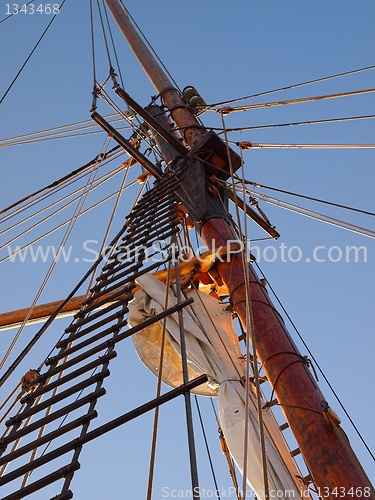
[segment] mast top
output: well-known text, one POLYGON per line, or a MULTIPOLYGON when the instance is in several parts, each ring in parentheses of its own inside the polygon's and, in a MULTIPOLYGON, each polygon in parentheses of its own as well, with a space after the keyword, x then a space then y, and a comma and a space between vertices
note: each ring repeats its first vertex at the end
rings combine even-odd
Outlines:
POLYGON ((163 94, 165 91, 174 87, 173 83, 165 73, 163 69, 153 56, 148 48, 131 22, 129 15, 125 7, 117 0, 105 0, 111 12, 119 27, 138 60, 156 90, 159 94, 163 94))

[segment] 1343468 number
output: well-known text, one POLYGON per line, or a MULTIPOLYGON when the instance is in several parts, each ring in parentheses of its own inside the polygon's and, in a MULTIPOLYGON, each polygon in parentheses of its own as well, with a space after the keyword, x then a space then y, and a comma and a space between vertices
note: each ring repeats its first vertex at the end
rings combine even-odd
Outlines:
POLYGON ((55 15, 59 13, 60 5, 58 4, 49 4, 51 3, 44 4, 40 4, 36 5, 32 3, 26 4, 18 4, 14 3, 5 5, 6 9, 6 15, 16 15, 20 13, 27 14, 32 14, 36 13, 41 14, 53 14, 55 15))

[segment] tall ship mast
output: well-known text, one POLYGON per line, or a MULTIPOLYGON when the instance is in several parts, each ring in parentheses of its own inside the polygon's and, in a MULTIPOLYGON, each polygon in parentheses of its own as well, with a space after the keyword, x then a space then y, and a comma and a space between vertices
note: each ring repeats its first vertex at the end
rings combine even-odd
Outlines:
MULTIPOLYGON (((2 402, 1 474, 4 496, 7 500, 42 494, 46 498, 73 498, 75 477, 81 473, 85 451, 95 442, 152 414, 148 480, 139 497, 188 496, 201 499, 206 495, 262 498, 374 498, 373 486, 355 454, 332 403, 319 389, 317 370, 322 371, 311 352, 301 352, 269 295, 272 291, 259 265, 258 245, 254 247, 253 226, 258 227, 268 239, 276 241, 281 237, 260 202, 266 200, 282 206, 276 198, 263 195, 268 186, 247 179, 245 152, 268 147, 248 140, 231 141, 227 116, 263 105, 236 106, 230 101, 209 106, 192 84, 180 90, 139 34, 126 8, 117 0, 108 0, 97 8, 109 67, 107 80, 99 82, 97 72, 94 12, 91 4, 92 55, 94 80, 91 119, 110 139, 91 162, 3 209, 4 224, 77 179, 77 175, 89 175, 59 248, 61 252, 90 191, 111 177, 111 173, 98 177, 99 166, 126 152, 129 158, 120 165, 124 175, 110 219, 112 225, 121 195, 136 164, 143 171, 131 183, 142 187, 116 232, 108 225, 100 250, 65 299, 41 304, 37 295, 31 308, 6 312, 0 318, 1 329, 19 328, 10 347, 4 355, 0 385, 13 388, 2 402), (98 418, 113 365, 121 366, 121 354, 131 338, 140 360, 157 376, 155 395, 118 413, 115 418, 98 418), (159 420, 170 403, 176 399, 183 401, 189 483, 188 489, 166 485, 156 488, 156 460, 160 438, 159 420), (157 92, 148 106, 141 105, 130 93, 113 61, 119 63, 108 13, 111 13, 157 92), (198 400, 210 401, 227 469, 226 487, 218 486, 198 400), (38 360, 38 347, 62 316, 74 316, 56 342, 50 342, 50 353, 38 360), (204 443, 214 483, 213 488, 202 488, 197 451, 204 443), (13 349, 25 327, 45 319, 17 354, 13 349), (220 118, 221 127, 206 127, 202 120, 203 113, 214 109, 220 118), (36 364, 22 373, 21 382, 14 383, 27 358, 36 364), (102 113, 102 101, 115 110, 114 114, 102 113), (126 122, 133 132, 125 134, 121 124, 126 122), (198 439, 195 431, 199 421, 203 437, 198 439)), ((286 203, 283 207, 373 239, 372 230, 286 203)), ((268 102, 263 107, 273 107, 369 94, 374 90, 368 89, 268 102)), ((315 144, 323 149, 373 149, 373 144, 315 144)), ((372 212, 307 196, 307 199, 370 216, 372 212)), ((14 262, 29 244, 4 259, 14 262)), ((123 376, 120 387, 130 387, 132 377, 123 376)), ((54 17, 60 16, 60 6, 55 5, 54 17)), ((300 149, 314 146, 310 144, 293 145, 300 149)), ((317 254, 317 245, 313 253, 318 262, 324 262, 317 254)), ((55 256, 47 277, 59 259, 55 256)), ((348 74, 372 69, 366 66, 348 74)), ((53 203, 35 214, 54 208, 53 203)), ((371 450, 358 432, 372 459, 371 450)), ((172 448, 169 459, 178 455, 172 448)), ((7 229, 13 231, 23 220, 7 229)))

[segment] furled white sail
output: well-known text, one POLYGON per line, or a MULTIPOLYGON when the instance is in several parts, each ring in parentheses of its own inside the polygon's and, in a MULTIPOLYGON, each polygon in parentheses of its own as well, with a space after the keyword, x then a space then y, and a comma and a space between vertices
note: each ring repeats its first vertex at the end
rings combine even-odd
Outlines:
MULTIPOLYGON (((194 297, 194 303, 183 310, 183 318, 190 378, 206 373, 210 379, 207 387, 200 387, 198 392, 204 395, 217 395, 221 425, 230 453, 241 471, 243 471, 244 449, 245 391, 240 379, 245 375, 243 358, 237 336, 233 328, 231 313, 217 299, 195 290, 184 290, 185 297, 194 297)), ((271 411, 264 411, 264 419, 268 465, 269 487, 276 498, 306 498, 305 487, 271 411)), ((129 309, 129 323, 134 325, 162 311, 165 303, 166 286, 151 275, 144 275, 137 280, 142 289, 136 293, 129 309)), ((264 499, 264 483, 262 470, 256 401, 254 394, 250 392, 248 450, 247 482, 260 500, 264 499)), ((177 313, 167 317, 166 324, 166 346, 162 380, 174 388, 182 383, 180 348, 180 332, 177 313)), ((161 325, 156 323, 133 335, 135 347, 142 361, 156 374, 159 366, 160 353, 161 325)), ((176 304, 176 298, 172 290, 169 290, 168 307, 176 304)))

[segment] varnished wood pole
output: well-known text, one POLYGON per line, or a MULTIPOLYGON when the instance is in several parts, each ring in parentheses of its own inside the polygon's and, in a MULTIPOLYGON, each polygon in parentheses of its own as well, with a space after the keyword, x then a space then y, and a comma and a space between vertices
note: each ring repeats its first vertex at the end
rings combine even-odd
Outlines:
MULTIPOLYGON (((295 438, 312 474, 315 484, 320 490, 324 498, 336 499, 338 490, 344 493, 342 498, 351 498, 351 492, 355 491, 364 493, 368 492, 368 498, 375 498, 375 493, 371 484, 353 451, 342 429, 336 425, 327 409, 327 404, 323 396, 298 350, 290 336, 280 315, 274 307, 265 289, 250 264, 249 268, 251 309, 254 324, 257 354, 295 438)), ((246 329, 246 302, 247 298, 242 259, 239 255, 232 255, 230 260, 217 263, 217 271, 230 292, 233 307, 246 329)), ((202 228, 201 237, 208 248, 226 246, 228 240, 233 239, 233 235, 226 222, 221 219, 211 219, 202 228)))
POLYGON ((128 13, 117 0, 105 0, 114 18, 132 50, 156 90, 161 96, 166 106, 171 112, 173 118, 176 122, 181 130, 187 143, 192 146, 198 143, 206 133, 204 129, 188 109, 180 94, 170 79, 153 56, 134 27, 130 20, 128 13))

